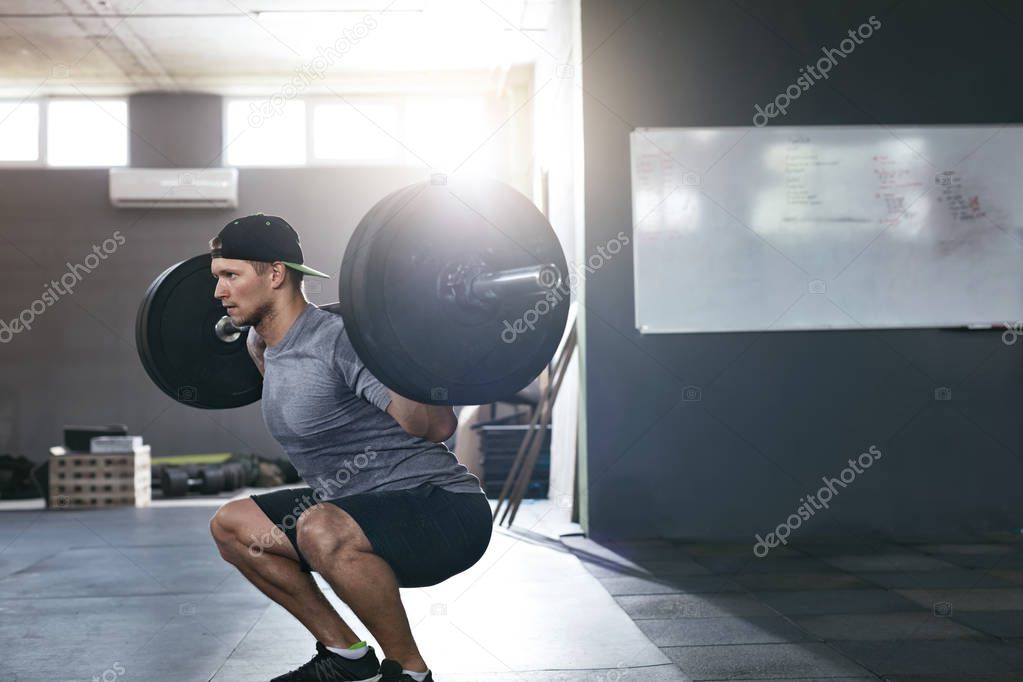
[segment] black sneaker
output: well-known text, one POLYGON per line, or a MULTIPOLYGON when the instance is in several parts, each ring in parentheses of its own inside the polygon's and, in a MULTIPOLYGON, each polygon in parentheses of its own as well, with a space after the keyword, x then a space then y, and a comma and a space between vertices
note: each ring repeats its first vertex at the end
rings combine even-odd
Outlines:
POLYGON ((317 641, 316 646, 317 654, 308 662, 298 668, 283 675, 273 678, 272 682, 376 682, 379 678, 379 662, 372 646, 368 646, 368 651, 362 658, 351 660, 333 652, 317 641))
MULTIPOLYGON (((403 668, 397 661, 389 659, 384 659, 379 668, 381 675, 379 682, 413 682, 413 678, 403 672, 403 668)), ((428 672, 424 682, 433 682, 432 672, 428 672)))

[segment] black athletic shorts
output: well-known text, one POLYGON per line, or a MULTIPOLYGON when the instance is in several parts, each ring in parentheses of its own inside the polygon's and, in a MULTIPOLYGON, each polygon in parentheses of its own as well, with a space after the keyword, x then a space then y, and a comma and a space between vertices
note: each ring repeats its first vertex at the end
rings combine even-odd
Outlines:
MULTIPOLYGON (((424 587, 436 584, 469 568, 481 558, 489 544, 492 531, 492 511, 484 493, 453 493, 432 485, 422 485, 414 489, 354 495, 322 502, 336 505, 353 517, 371 543, 375 553, 388 562, 402 587, 424 587)), ((298 548, 296 527, 298 516, 314 504, 311 487, 283 490, 250 496, 264 513, 285 533, 298 554, 302 570, 309 573, 312 569, 298 548)))

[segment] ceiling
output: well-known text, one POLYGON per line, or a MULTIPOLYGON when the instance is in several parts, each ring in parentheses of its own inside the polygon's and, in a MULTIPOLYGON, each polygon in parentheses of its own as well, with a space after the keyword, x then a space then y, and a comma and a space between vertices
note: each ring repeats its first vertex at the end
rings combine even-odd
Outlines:
POLYGON ((6 95, 120 94, 144 90, 195 90, 233 94, 272 92, 291 82, 306 92, 378 90, 442 84, 466 84, 469 73, 478 81, 500 81, 513 65, 531 63, 541 52, 554 0, 0 0, 0 92, 6 95))

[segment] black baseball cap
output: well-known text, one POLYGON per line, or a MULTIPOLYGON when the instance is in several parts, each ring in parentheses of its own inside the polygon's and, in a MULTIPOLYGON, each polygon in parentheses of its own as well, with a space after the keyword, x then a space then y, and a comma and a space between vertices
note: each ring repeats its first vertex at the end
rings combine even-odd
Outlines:
POLYGON ((217 236, 220 240, 220 248, 211 249, 211 257, 269 262, 281 261, 289 268, 314 277, 329 278, 330 276, 303 264, 304 260, 299 237, 296 231, 281 217, 259 213, 234 220, 223 228, 217 236))

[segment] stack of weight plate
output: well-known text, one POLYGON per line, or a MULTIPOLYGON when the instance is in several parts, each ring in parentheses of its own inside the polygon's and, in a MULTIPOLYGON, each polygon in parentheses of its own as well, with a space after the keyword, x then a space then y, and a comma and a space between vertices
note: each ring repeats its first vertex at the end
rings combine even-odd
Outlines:
MULTIPOLYGON (((497 498, 509 474, 516 455, 529 427, 525 425, 485 425, 480 427, 482 451, 483 486, 489 497, 497 498)), ((550 427, 548 426, 538 460, 525 494, 525 498, 535 499, 547 497, 550 479, 550 427)))

